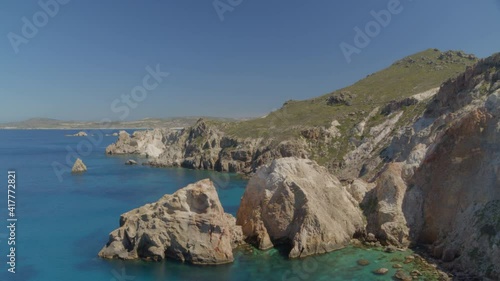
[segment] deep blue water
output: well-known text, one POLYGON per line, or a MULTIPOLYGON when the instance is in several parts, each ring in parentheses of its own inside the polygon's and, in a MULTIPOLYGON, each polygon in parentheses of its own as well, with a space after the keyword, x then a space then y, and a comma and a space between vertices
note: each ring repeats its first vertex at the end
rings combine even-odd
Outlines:
POLYGON ((129 210, 157 200, 165 194, 171 193, 188 184, 204 178, 212 178, 216 183, 221 201, 226 211, 235 215, 247 181, 238 176, 204 171, 194 171, 177 168, 153 168, 146 166, 125 166, 124 162, 131 158, 143 163, 146 159, 130 156, 109 156, 104 153, 105 147, 115 141, 116 137, 104 137, 94 145, 86 148, 85 143, 90 143, 87 138, 64 136, 78 131, 72 130, 0 130, 0 175, 1 182, 0 203, 0 280, 39 281, 89 281, 214 280, 388 280, 394 272, 391 265, 396 262, 401 262, 408 253, 400 252, 390 255, 380 251, 349 248, 325 255, 299 260, 288 260, 275 250, 263 251, 236 250, 234 264, 218 266, 191 266, 171 261, 152 263, 137 261, 109 261, 98 258, 97 253, 108 240, 108 234, 118 226, 119 216, 129 210), (16 274, 7 272, 8 239, 7 220, 7 170, 16 170, 16 274), (83 148, 81 157, 89 171, 76 176, 68 172, 58 177, 53 166, 54 161, 65 165, 68 151, 76 151, 79 147, 83 148), (374 275, 371 271, 380 267, 388 267, 390 275, 382 277, 374 275), (366 267, 357 266, 356 259, 367 258, 373 263, 366 267))

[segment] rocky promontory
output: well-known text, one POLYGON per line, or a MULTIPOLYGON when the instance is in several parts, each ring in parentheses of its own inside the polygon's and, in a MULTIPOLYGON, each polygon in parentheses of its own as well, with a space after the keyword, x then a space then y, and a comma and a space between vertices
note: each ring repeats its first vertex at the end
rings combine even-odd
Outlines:
POLYGON ((233 250, 242 240, 241 227, 236 226, 234 217, 224 212, 213 183, 207 179, 187 186, 170 195, 166 195, 154 203, 148 204, 123 214, 120 218, 120 227, 109 234, 109 241, 99 253, 100 257, 110 259, 140 259, 156 261, 167 259, 172 259, 194 264, 220 264, 233 262, 233 250))
POLYGON ((147 156, 151 159, 147 164, 158 167, 182 167, 192 169, 199 169, 248 174, 252 173, 260 166, 268 163, 274 159, 285 157, 292 157, 307 158, 304 141, 294 140, 276 142, 272 139, 254 138, 239 138, 229 136, 203 119, 199 119, 194 126, 186 129, 174 129, 164 130, 158 129, 147 131, 137 131, 130 135, 124 131, 120 132, 117 142, 106 148, 106 154, 138 154, 147 156))
POLYGON ((249 242, 261 249, 266 249, 279 245, 284 245, 289 248, 289 257, 300 257, 329 252, 347 245, 356 231, 362 230, 364 226, 362 213, 356 202, 335 177, 329 174, 327 170, 311 160, 292 158, 282 158, 260 168, 250 181, 242 198, 241 203, 237 216, 237 224, 242 226, 243 232, 249 242))
POLYGON ((163 142, 163 131, 165 130, 159 129, 153 129, 155 130, 137 131, 131 135, 125 131, 120 131, 118 135, 119 137, 117 142, 108 146, 106 149, 106 154, 138 154, 143 155, 147 157, 157 157, 165 150, 165 146, 163 142))

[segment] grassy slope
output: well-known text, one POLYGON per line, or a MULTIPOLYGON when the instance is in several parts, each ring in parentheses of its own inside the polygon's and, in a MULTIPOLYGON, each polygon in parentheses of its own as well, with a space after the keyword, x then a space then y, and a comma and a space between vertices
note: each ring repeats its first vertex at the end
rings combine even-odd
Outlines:
POLYGON ((287 103, 280 109, 263 118, 248 120, 225 125, 225 132, 238 137, 274 136, 296 134, 298 129, 309 126, 328 126, 332 120, 345 120, 348 113, 356 112, 360 115, 366 115, 375 107, 386 104, 390 101, 406 97, 440 86, 444 81, 455 76, 465 70, 466 66, 471 65, 476 61, 454 55, 452 61, 446 61, 437 59, 441 52, 430 49, 400 60, 389 67, 367 77, 348 87, 332 92, 348 91, 356 95, 352 102, 352 106, 339 105, 331 106, 326 104, 326 99, 331 93, 312 99, 301 101, 291 101, 287 103), (414 59, 414 63, 408 62, 414 59), (427 63, 432 60, 432 64, 427 63))
MULTIPOLYGON (((219 124, 226 133, 238 137, 261 137, 282 140, 292 138, 299 138, 302 128, 322 126, 329 127, 332 120, 337 120, 341 123, 340 129, 344 137, 340 139, 335 147, 317 147, 318 151, 312 158, 323 164, 332 159, 340 160, 348 149, 348 141, 351 129, 362 120, 376 107, 385 105, 392 100, 397 100, 438 87, 445 81, 464 71, 467 66, 474 64, 478 60, 461 56, 456 52, 448 52, 444 59, 439 58, 443 53, 435 49, 429 49, 398 61, 387 68, 371 75, 350 86, 316 98, 300 101, 289 101, 280 109, 271 113, 265 117, 244 121, 219 124), (355 95, 351 106, 341 105, 330 106, 326 104, 326 99, 335 92, 347 91, 355 95)), ((379 114, 368 122, 373 125, 384 120, 379 114)), ((405 110, 405 115, 415 114, 415 110, 405 110)), ((404 116, 403 120, 409 120, 412 116, 404 116)), ((417 105, 414 109, 421 107, 417 105)))

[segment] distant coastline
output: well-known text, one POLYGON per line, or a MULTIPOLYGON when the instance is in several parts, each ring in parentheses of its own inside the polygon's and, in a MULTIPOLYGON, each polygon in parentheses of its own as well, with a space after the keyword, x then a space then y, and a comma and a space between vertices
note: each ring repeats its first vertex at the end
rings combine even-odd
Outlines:
POLYGON ((99 127, 90 127, 86 128, 78 127, 58 128, 28 128, 8 127, 0 127, 0 130, 151 130, 155 128, 149 127, 105 127, 107 128, 99 127))
POLYGON ((190 117, 156 118, 149 118, 133 121, 112 121, 107 123, 87 121, 68 121, 45 118, 34 118, 22 121, 16 122, 0 123, 0 129, 7 130, 88 130, 101 129, 112 130, 127 129, 144 130, 156 128, 180 128, 189 127, 195 124, 198 119, 202 118, 210 120, 215 120, 227 122, 238 121, 237 119, 213 117, 190 117))

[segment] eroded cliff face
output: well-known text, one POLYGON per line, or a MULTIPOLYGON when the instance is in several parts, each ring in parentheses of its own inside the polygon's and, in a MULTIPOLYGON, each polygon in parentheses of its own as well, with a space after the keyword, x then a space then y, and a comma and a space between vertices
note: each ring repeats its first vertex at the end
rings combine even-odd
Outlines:
POLYGON ((106 154, 139 154, 150 157, 149 165, 163 167, 182 167, 192 169, 199 169, 248 174, 253 172, 260 166, 278 158, 287 157, 294 157, 307 158, 308 153, 305 149, 305 142, 298 140, 293 140, 277 142, 272 139, 254 138, 248 138, 244 139, 227 136, 221 131, 201 118, 193 127, 179 130, 168 130, 136 131, 131 137, 125 132, 120 132, 118 142, 107 147, 106 154))
MULTIPOLYGON (((416 241, 421 243, 430 244, 434 256, 447 262, 451 262, 457 259, 453 266, 466 270, 473 266, 473 270, 490 277, 500 278, 500 176, 499 172, 500 162, 500 120, 497 112, 496 116, 485 108, 479 108, 471 111, 451 126, 434 146, 428 151, 423 163, 409 183, 420 192, 422 213, 413 215, 415 223, 412 231, 416 241)), ((495 107, 500 107, 500 102, 495 107)))
POLYGON ((164 142, 164 136, 165 130, 159 129, 153 129, 155 130, 141 131, 136 131, 131 135, 125 131, 119 131, 119 137, 116 143, 109 145, 106 149, 106 154, 140 154, 145 156, 154 158, 159 156, 166 148, 164 142))
POLYGON ((241 228, 235 225, 235 218, 223 210, 213 183, 209 180, 203 180, 180 189, 171 195, 165 195, 158 201, 127 212, 120 217, 120 227, 109 234, 109 241, 99 253, 100 257, 111 259, 140 259, 156 261, 167 259, 173 259, 194 264, 220 264, 233 262, 233 249, 241 243, 243 238, 241 228))
POLYGON ((327 170, 311 160, 292 158, 282 158, 260 168, 250 181, 242 198, 241 203, 237 216, 237 224, 242 226, 242 230, 248 241, 261 249, 266 249, 279 245, 283 245, 289 248, 289 257, 294 258, 329 252, 347 245, 356 231, 362 230, 364 226, 362 213, 356 202, 335 177, 329 174, 327 170))
POLYGON ((383 173, 378 177, 376 186, 365 198, 361 205, 365 208, 365 212, 368 221, 367 228, 367 233, 371 233, 375 234, 377 238, 383 242, 403 248, 408 247, 410 243, 409 232, 405 215, 402 209, 403 202, 405 198, 407 190, 407 185, 401 176, 403 165, 402 163, 392 163, 387 165, 383 173))
POLYGON ((376 179, 377 185, 375 189, 367 194, 364 200, 365 211, 368 215, 367 231, 372 232, 385 243, 406 246, 417 243, 427 245, 433 256, 442 260, 451 269, 456 269, 495 279, 500 278, 500 100, 500 54, 481 61, 456 78, 445 83, 435 97, 429 104, 425 113, 413 125, 398 132, 382 155, 388 163, 376 179))

